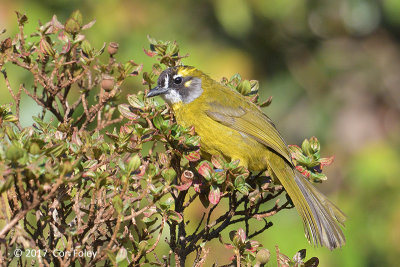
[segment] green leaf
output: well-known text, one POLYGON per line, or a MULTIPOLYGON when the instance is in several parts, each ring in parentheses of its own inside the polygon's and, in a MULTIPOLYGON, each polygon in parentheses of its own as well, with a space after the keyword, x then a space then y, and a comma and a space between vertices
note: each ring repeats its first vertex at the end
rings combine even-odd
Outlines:
POLYGON ((150 163, 147 168, 146 170, 146 174, 147 174, 149 178, 152 178, 157 174, 158 170, 156 166, 154 164, 150 163))
POLYGON ((236 161, 231 161, 227 166, 228 169, 234 169, 238 167, 240 162, 239 160, 234 160, 236 161))
POLYGON ((162 201, 160 201, 160 208, 163 210, 168 210, 171 206, 175 204, 174 199, 171 197, 167 198, 166 200, 162 201))
POLYGON ((234 184, 235 188, 237 188, 244 185, 245 183, 245 179, 244 175, 238 175, 235 179, 234 184))
POLYGON ((155 186, 150 186, 149 188, 152 194, 156 196, 162 191, 163 187, 164 186, 154 187, 155 186))
POLYGON ((146 224, 147 227, 153 226, 152 225, 158 221, 159 220, 155 217, 151 218, 147 217, 145 217, 141 220, 146 224))
POLYGON ((127 260, 127 250, 123 247, 121 247, 118 252, 116 256, 116 263, 120 266, 121 263, 125 260, 127 260))
POLYGON ((245 185, 239 185, 236 189, 241 193, 244 195, 248 195, 249 193, 249 188, 245 185))
POLYGON ((106 252, 108 258, 113 264, 114 265, 116 266, 117 265, 116 260, 116 256, 112 251, 107 249, 106 252))
POLYGON ((160 130, 162 129, 162 125, 164 124, 164 120, 162 116, 162 115, 159 114, 153 118, 153 123, 154 127, 160 130))
POLYGON ((200 137, 198 136, 190 136, 192 137, 188 137, 185 142, 186 145, 193 146, 198 146, 200 143, 200 137))
POLYGON ((128 98, 127 98, 130 105, 135 108, 142 109, 146 106, 145 105, 143 101, 144 100, 139 99, 137 95, 128 95, 128 98))
POLYGON ((243 95, 248 95, 251 91, 251 84, 249 80, 242 80, 238 85, 236 89, 237 91, 243 95))
POLYGON ((19 136, 20 135, 16 132, 15 128, 9 125, 6 125, 4 129, 5 129, 5 132, 10 140, 13 141, 11 140, 16 140, 20 139, 19 136))
POLYGON ((117 213, 121 213, 123 208, 123 204, 122 200, 119 195, 115 195, 117 196, 114 196, 112 200, 113 206, 117 212, 117 213))
POLYGON ((141 159, 140 158, 137 154, 135 155, 129 159, 126 170, 128 174, 136 170, 140 167, 141 163, 141 159))
POLYGON ((82 167, 85 169, 89 169, 93 167, 97 164, 98 164, 98 161, 96 160, 88 160, 84 162, 81 162, 82 167))
POLYGON ((56 144, 51 147, 47 149, 46 148, 46 153, 50 156, 58 157, 63 153, 65 152, 67 144, 62 142, 56 144))
POLYGON ((12 146, 9 146, 6 152, 6 159, 11 160, 9 161, 15 162, 17 161, 24 156, 24 150, 20 147, 14 144, 10 145, 12 146))
POLYGON ((224 171, 217 171, 213 173, 213 179, 212 177, 213 181, 214 181, 218 184, 223 184, 225 182, 226 178, 226 172, 224 171))
POLYGON ((173 182, 177 175, 174 169, 173 168, 169 168, 164 170, 161 172, 162 177, 166 180, 167 183, 170 184, 173 182))
POLYGON ((11 188, 14 183, 14 179, 11 177, 8 178, 8 179, 4 181, 0 181, 0 194, 6 191, 11 188))

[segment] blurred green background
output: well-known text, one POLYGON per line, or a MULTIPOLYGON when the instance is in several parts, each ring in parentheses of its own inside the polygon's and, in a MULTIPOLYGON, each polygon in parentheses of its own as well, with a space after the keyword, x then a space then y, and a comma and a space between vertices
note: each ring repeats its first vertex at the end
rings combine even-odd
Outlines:
MULTIPOLYGON (((38 19, 45 23, 55 14, 63 22, 73 10, 80 9, 87 23, 96 17, 98 23, 86 33, 93 46, 99 48, 106 42, 114 41, 121 44, 117 58, 123 61, 133 59, 149 70, 154 61, 143 53, 143 48, 148 48, 147 34, 162 40, 177 40, 184 53, 191 53, 183 63, 196 66, 218 80, 223 76, 230 76, 238 72, 246 79, 259 79, 262 99, 273 96, 273 103, 265 111, 273 120, 289 144, 300 144, 303 139, 315 135, 322 141, 322 156, 336 155, 334 164, 326 169, 328 181, 318 187, 349 216, 345 229, 347 243, 344 248, 331 252, 324 248, 313 249, 305 240, 300 219, 294 210, 282 212, 271 218, 275 225, 258 238, 272 252, 277 244, 283 253, 292 256, 301 248, 306 248, 309 256, 319 256, 322 266, 399 266, 400 244, 400 34, 400 1, 396 0, 318 0, 250 0, 163 1, 27 0, 2 0, 0 7, 0 27, 9 30, 1 39, 17 31, 15 10, 26 13, 29 19, 26 29, 28 33, 36 28, 38 19)), ((32 123, 30 117, 40 110, 33 101, 24 98, 22 110, 23 126, 32 123)), ((221 246, 220 250, 212 249, 209 262, 225 263, 232 253, 221 246)), ((28 78, 28 74, 11 67, 7 70, 14 88, 28 78)), ((124 87, 125 94, 144 89, 139 78, 133 78, 124 87)), ((3 82, 0 82, 0 104, 9 103, 11 99, 3 82)))

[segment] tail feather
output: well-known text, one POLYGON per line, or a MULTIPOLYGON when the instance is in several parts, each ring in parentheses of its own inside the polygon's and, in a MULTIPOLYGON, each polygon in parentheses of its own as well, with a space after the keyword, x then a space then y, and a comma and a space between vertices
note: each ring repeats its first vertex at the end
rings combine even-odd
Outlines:
POLYGON ((282 158, 270 158, 273 162, 268 164, 271 174, 281 182, 294 204, 302 219, 306 236, 308 240, 317 246, 324 246, 332 250, 338 247, 342 247, 345 243, 345 237, 339 225, 343 225, 346 218, 345 214, 321 193, 301 174, 290 167, 282 158))
MULTIPOLYGON (((339 224, 344 226, 344 223, 346 216, 339 208, 330 201, 321 193, 302 175, 295 170, 295 180, 306 201, 311 210, 316 222, 316 227, 319 233, 318 243, 331 249, 342 247, 345 243, 345 238, 339 224)), ((311 229, 315 228, 315 226, 313 227, 307 226, 311 229)))

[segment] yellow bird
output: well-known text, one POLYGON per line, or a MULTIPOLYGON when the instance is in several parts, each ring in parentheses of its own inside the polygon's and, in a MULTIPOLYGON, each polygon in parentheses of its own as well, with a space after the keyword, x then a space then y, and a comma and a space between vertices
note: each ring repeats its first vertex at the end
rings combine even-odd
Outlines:
POLYGON ((201 138, 201 152, 204 156, 219 155, 231 160, 239 160, 241 165, 252 171, 261 171, 267 169, 269 173, 275 180, 279 180, 289 195, 302 219, 307 239, 317 246, 322 245, 332 250, 345 244, 345 238, 339 224, 343 225, 346 218, 342 211, 331 202, 321 193, 302 175, 295 168, 292 162, 290 152, 285 142, 271 120, 254 104, 239 93, 215 81, 198 69, 188 66, 178 66, 166 69, 159 76, 157 86, 149 91, 147 98, 159 95, 172 107, 177 123, 185 127, 194 126, 196 132, 201 138))

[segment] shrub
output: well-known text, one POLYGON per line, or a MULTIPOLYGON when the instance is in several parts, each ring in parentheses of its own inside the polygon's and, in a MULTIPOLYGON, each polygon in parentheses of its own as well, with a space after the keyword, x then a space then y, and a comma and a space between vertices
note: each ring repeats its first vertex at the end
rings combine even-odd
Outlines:
MULTIPOLYGON (((164 68, 179 64, 188 55, 182 55, 176 42, 164 42, 149 38, 151 48, 144 53, 156 60, 150 72, 142 72, 142 66, 132 60, 122 63, 117 60, 118 44, 112 43, 99 49, 94 49, 83 33, 95 23, 84 24, 81 12, 75 11, 63 25, 55 15, 50 22, 39 25, 39 30, 25 37, 24 26, 28 17, 17 12, 19 31, 15 37, 2 39, 0 49, 0 66, 6 86, 14 101, 14 105, 3 105, 0 109, 0 191, 1 195, 0 226, 0 262, 7 265, 32 263, 46 266, 52 263, 57 266, 82 265, 122 265, 139 266, 146 264, 161 266, 184 266, 189 254, 194 253, 194 267, 203 265, 210 250, 208 242, 217 238, 227 248, 232 250, 232 264, 261 266, 269 261, 270 252, 252 239, 272 226, 268 218, 285 209, 293 208, 289 198, 281 205, 277 198, 285 192, 282 186, 272 184, 266 173, 252 175, 235 161, 229 162, 214 155, 210 161, 203 160, 199 153, 199 139, 192 128, 184 128, 176 124, 170 109, 166 105, 144 97, 164 68), (22 94, 26 94, 42 107, 42 112, 34 118, 35 123, 27 128, 20 125, 20 102, 22 94), (7 76, 7 67, 10 63, 29 72, 33 80, 32 86, 21 85, 15 91, 7 76), (123 84, 128 78, 141 75, 145 89, 127 97, 128 103, 117 106, 123 84), (198 198, 205 208, 200 221, 195 221, 186 214, 187 209, 195 204, 198 198), (241 222, 245 226, 229 233, 229 241, 222 239, 222 231, 241 222), (264 221, 264 226, 254 231, 250 230, 255 220, 264 221), (108 58, 104 63, 99 56, 107 50, 108 58), (168 250, 160 248, 164 235, 168 250), (275 203, 272 208, 266 210, 266 202, 275 203), (53 114, 51 120, 44 119, 47 113, 53 114)), ((326 179, 319 168, 330 163, 331 159, 320 158, 320 146, 315 137, 304 141, 302 147, 292 146, 293 156, 300 171, 312 180, 319 182, 326 179)), ((238 74, 229 79, 223 78, 221 82, 245 95, 261 107, 269 106, 271 99, 258 103, 258 81, 243 80, 238 74)), ((304 263, 305 250, 300 250, 292 260, 276 249, 278 266, 318 266, 318 258, 312 258, 304 263)))

